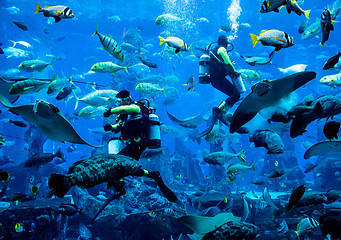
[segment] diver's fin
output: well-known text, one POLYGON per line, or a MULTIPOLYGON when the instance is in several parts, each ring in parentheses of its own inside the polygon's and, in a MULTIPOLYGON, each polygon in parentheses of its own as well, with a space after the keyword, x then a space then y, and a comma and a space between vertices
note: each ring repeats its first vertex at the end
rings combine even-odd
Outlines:
POLYGON ((155 180, 159 187, 161 191, 167 199, 168 200, 171 202, 176 202, 178 199, 174 193, 166 186, 161 177, 159 172, 157 171, 153 171, 155 172, 149 172, 147 176, 149 178, 153 178, 151 179, 155 180))

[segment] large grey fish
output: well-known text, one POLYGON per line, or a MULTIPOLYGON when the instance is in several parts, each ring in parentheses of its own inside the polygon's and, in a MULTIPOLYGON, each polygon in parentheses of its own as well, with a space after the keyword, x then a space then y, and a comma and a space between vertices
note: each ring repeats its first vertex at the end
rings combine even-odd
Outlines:
POLYGON ((274 80, 262 80, 252 86, 250 94, 243 100, 234 113, 231 123, 230 128, 230 132, 233 133, 237 131, 241 127, 255 117, 258 112, 264 108, 269 107, 277 103, 281 99, 316 77, 316 73, 307 71, 294 74, 281 78, 274 80))
POLYGON ((250 142, 254 142, 256 148, 259 147, 264 147, 269 151, 266 153, 271 154, 269 153, 278 154, 283 153, 284 146, 281 137, 275 132, 271 130, 265 130, 257 130, 250 134, 249 137, 250 142))
POLYGON ((141 168, 136 160, 132 158, 123 155, 115 154, 100 154, 84 160, 77 161, 70 167, 67 175, 55 174, 51 174, 49 178, 48 183, 52 193, 56 196, 61 198, 68 192, 71 187, 76 185, 82 188, 90 188, 96 185, 107 182, 115 180, 119 180, 127 176, 131 175, 141 168))
POLYGON ((47 138, 53 141, 74 143, 83 144, 94 147, 98 147, 100 146, 95 146, 88 143, 82 139, 70 123, 66 119, 58 108, 52 104, 47 102, 43 100, 37 100, 35 104, 31 104, 19 106, 15 107, 6 100, 4 96, 0 95, 0 102, 6 107, 13 113, 21 116, 27 121, 31 123, 37 127, 47 138))
POLYGON ((313 106, 313 109, 310 108, 310 110, 304 111, 295 116, 292 122, 290 129, 290 136, 293 138, 303 134, 308 124, 317 119, 333 117, 335 115, 341 113, 341 99, 337 97, 330 95, 322 96, 310 103, 307 107, 313 106))
POLYGON ((56 157, 58 157, 64 160, 63 152, 62 154, 60 147, 57 152, 53 154, 54 153, 43 153, 37 154, 29 158, 24 164, 25 167, 39 167, 44 164, 46 164, 50 162, 56 157))

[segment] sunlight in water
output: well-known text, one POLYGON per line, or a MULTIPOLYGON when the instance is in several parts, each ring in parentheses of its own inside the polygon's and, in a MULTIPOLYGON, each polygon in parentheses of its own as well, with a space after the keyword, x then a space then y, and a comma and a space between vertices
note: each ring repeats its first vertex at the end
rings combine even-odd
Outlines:
POLYGON ((239 25, 238 21, 237 21, 240 15, 241 15, 242 9, 240 6, 240 0, 232 0, 232 2, 230 6, 227 11, 228 19, 230 20, 231 30, 232 28, 231 33, 232 35, 229 37, 231 40, 237 37, 237 34, 239 25))

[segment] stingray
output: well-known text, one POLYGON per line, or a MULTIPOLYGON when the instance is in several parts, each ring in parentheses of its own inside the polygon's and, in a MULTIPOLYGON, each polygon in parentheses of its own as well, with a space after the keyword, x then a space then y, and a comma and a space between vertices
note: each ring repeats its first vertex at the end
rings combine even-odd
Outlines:
POLYGON ((192 117, 187 118, 182 120, 178 119, 172 115, 167 111, 166 111, 168 115, 172 122, 180 126, 187 128, 197 128, 197 125, 199 125, 204 122, 205 122, 205 120, 200 114, 192 117))
POLYGON ((230 133, 234 133, 241 127, 255 117, 258 112, 264 108, 270 107, 278 102, 282 98, 289 95, 289 94, 316 77, 316 73, 307 71, 294 74, 281 78, 274 80, 262 80, 252 86, 250 94, 243 100, 234 113, 230 126, 230 133))
POLYGON ((9 94, 9 90, 11 87, 15 82, 16 81, 12 81, 6 80, 0 77, 0 94, 4 96, 10 103, 14 103, 19 97, 19 95, 11 95, 9 94))
POLYGON ((313 156, 320 155, 326 152, 341 152, 341 141, 322 141, 324 142, 317 143, 312 146, 306 151, 304 155, 304 159, 308 159, 313 156))
POLYGON ((35 104, 31 104, 19 106, 13 106, 5 99, 3 95, 0 95, 0 102, 6 107, 13 113, 22 117, 26 120, 34 125, 49 139, 53 141, 64 142, 68 142, 72 143, 83 144, 93 147, 102 147, 98 146, 92 145, 83 140, 72 126, 66 119, 58 108, 52 104, 42 100, 37 99, 35 104))
POLYGON ((242 219, 239 217, 235 217, 232 213, 224 212, 226 213, 221 213, 213 217, 209 217, 190 215, 186 215, 178 218, 178 220, 187 226, 194 231, 194 236, 200 239, 207 233, 213 231, 218 227, 228 222, 238 222, 242 219))

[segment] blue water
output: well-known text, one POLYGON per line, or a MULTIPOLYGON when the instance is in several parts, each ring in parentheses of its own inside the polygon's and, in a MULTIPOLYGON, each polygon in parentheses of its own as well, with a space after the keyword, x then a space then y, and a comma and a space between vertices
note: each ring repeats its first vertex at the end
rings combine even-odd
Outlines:
MULTIPOLYGON (((63 56, 64 60, 53 60, 53 70, 49 66, 42 72, 29 73, 22 71, 10 77, 23 77, 50 78, 54 75, 67 78, 74 74, 74 79, 84 82, 74 84, 82 90, 76 94, 81 97, 92 91, 91 82, 104 86, 97 89, 129 90, 134 100, 149 98, 161 122, 182 131, 187 131, 180 126, 176 125, 167 117, 166 110, 181 120, 200 114, 210 113, 212 107, 219 105, 227 96, 209 85, 199 84, 198 77, 198 58, 193 57, 189 52, 175 55, 165 52, 164 45, 160 46, 158 36, 175 36, 181 38, 189 45, 202 46, 201 41, 208 43, 215 42, 220 34, 224 33, 230 38, 234 48, 230 56, 236 68, 257 70, 261 79, 276 79, 284 76, 277 68, 286 68, 295 64, 308 64, 308 70, 317 72, 317 77, 281 103, 291 106, 302 102, 303 98, 311 93, 314 98, 324 95, 338 95, 339 89, 322 85, 319 81, 323 76, 338 73, 334 70, 323 71, 322 67, 326 61, 340 50, 340 41, 341 31, 338 23, 334 24, 335 30, 330 33, 330 38, 325 44, 325 49, 319 45, 322 35, 306 40, 302 40, 297 28, 307 19, 294 13, 288 14, 284 8, 278 13, 260 13, 261 0, 238 1, 189 0, 175 1, 67 1, 63 3, 72 9, 75 15, 74 19, 62 19, 59 23, 55 23, 41 13, 35 14, 35 1, 10 1, 0 0, 0 41, 3 49, 13 46, 9 40, 29 42, 33 47, 28 49, 19 44, 15 47, 31 52, 30 56, 25 58, 7 57, 6 54, 0 55, 0 72, 2 76, 9 69, 17 68, 23 60, 39 59, 49 62, 51 58, 45 55, 63 56), (259 43, 253 49, 249 33, 259 34, 263 29, 276 29, 286 32, 293 38, 296 45, 277 51, 271 65, 250 67, 237 55, 267 57, 273 49, 259 43), (147 47, 148 52, 137 51, 130 60, 121 63, 104 50, 100 50, 101 44, 97 35, 92 36, 97 26, 100 33, 112 36, 118 43, 122 44, 124 35, 130 29, 134 29, 141 35, 144 45, 152 43, 152 47, 147 47), (135 89, 138 78, 152 74, 163 76, 175 75, 180 81, 175 83, 159 83, 160 87, 173 87, 177 89, 179 97, 174 104, 164 105, 165 96, 161 93, 151 95, 138 93, 135 89), (112 61, 122 66, 128 65, 129 75, 123 69, 114 76, 108 73, 97 73, 85 75, 95 62, 112 61), (185 19, 193 24, 181 24, 174 28, 157 26, 154 21, 159 15, 169 13, 185 19), (135 71, 142 66, 137 59, 139 54, 146 56, 158 65, 156 69, 143 66, 147 73, 141 74, 135 71), (231 32, 219 32, 220 26, 232 24, 238 28, 244 22, 251 26, 231 32), (187 87, 183 86, 192 74, 196 83, 193 91, 187 91, 187 87), (23 31, 13 24, 13 20, 24 22, 29 31, 23 31), (13 6, 21 10, 16 15, 8 9, 13 6), (198 18, 206 18, 209 22, 198 22, 198 18), (109 16, 117 16, 121 19, 116 22, 109 16), (97 60, 85 60, 91 56, 97 60), (50 32, 44 34, 44 27, 50 32), (234 17, 228 13, 230 8, 234 17)), ((226 139, 222 145, 224 150, 230 152, 238 152, 243 149, 247 151, 246 160, 248 165, 257 160, 256 172, 251 172, 229 184, 231 190, 251 191, 263 189, 250 184, 249 182, 276 167, 275 162, 279 162, 279 167, 287 168, 286 160, 292 157, 296 159, 302 171, 307 161, 302 158, 306 149, 301 144, 308 141, 311 145, 325 139, 322 132, 324 120, 311 123, 303 136, 291 140, 288 132, 277 131, 282 138, 285 147, 282 155, 268 155, 266 148, 255 148, 251 146, 247 134, 241 135, 238 144, 232 144, 226 139), (271 165, 263 169, 264 159, 269 161, 271 165)), ((8 145, 0 149, 0 155, 8 156, 18 165, 28 159, 28 153, 24 138, 25 128, 20 128, 7 122, 6 119, 19 120, 23 119, 10 113, 1 104, 0 134, 4 135, 8 145)), ((91 156, 93 148, 83 145, 77 145, 77 151, 68 154, 67 149, 72 143, 63 143, 47 140, 44 145, 44 152, 51 153, 60 148, 65 155, 67 162, 58 166, 66 170, 74 162, 91 156)), ((36 99, 43 99, 57 106, 65 116, 72 116, 74 112, 74 99, 57 101, 55 95, 47 96, 45 88, 39 92, 22 96, 13 104, 16 106, 34 103, 36 99)), ((81 137, 91 144, 103 144, 101 135, 90 132, 89 128, 102 128, 106 122, 102 116, 91 119, 78 119, 70 122, 81 137)), ((198 158, 205 176, 210 176, 210 166, 202 161, 201 151, 211 147, 203 138, 201 144, 191 141, 185 134, 180 137, 184 147, 198 158)), ((310 23, 321 17, 321 12, 329 5, 334 4, 333 0, 323 1, 311 0, 300 4, 304 10, 311 9, 310 23)), ((174 155, 181 150, 175 145, 175 137, 169 134, 161 134, 162 146, 167 148, 174 155)), ((255 128, 269 128, 265 118, 257 116, 250 125, 255 128)), ((314 183, 317 171, 301 176, 300 181, 314 183)), ((251 90, 255 82, 245 82, 247 92, 241 95, 243 99, 251 90)), ((167 180, 186 174, 177 169, 167 180)), ((42 7, 57 3, 51 2, 38 2, 42 7)), ((16 186, 10 184, 9 194, 15 192, 16 186)), ((337 170, 331 170, 331 175, 337 177, 337 170)), ((80 103, 77 111, 88 105, 80 103)), ((240 101, 232 108, 231 113, 239 106, 240 101)), ((222 125, 222 130, 226 133, 230 130, 222 125)), ((289 194, 292 189, 291 184, 286 190, 289 194)), ((205 123, 197 127, 203 131, 205 123)), ((164 165, 169 159, 155 165, 164 165)), ((330 188, 335 188, 336 183, 331 183, 330 188)), ((199 57, 202 52, 195 50, 199 57)), ((11 164, 0 167, 6 169, 11 164)), ((316 158, 309 161, 316 163, 316 158)), ((27 187, 20 186, 28 192, 27 187)))

